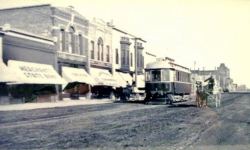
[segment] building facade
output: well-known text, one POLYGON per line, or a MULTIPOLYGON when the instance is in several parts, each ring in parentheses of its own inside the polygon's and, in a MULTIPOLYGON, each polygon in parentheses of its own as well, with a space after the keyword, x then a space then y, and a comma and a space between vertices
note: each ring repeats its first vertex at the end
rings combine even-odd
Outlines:
MULTIPOLYGON (((31 100, 33 98, 39 100, 39 95, 43 95, 44 93, 51 94, 56 94, 58 89, 56 85, 62 84, 66 83, 56 71, 56 53, 53 39, 40 36, 18 29, 13 28, 8 24, 6 24, 2 27, 0 27, 1 39, 0 45, 1 57, 1 63, 7 66, 10 71, 9 73, 3 72, 2 71, 2 75, 13 78, 11 82, 5 81, 7 82, 2 81, 3 77, 0 78, 2 96, 5 96, 5 103, 8 104, 19 102, 18 103, 31 100), (45 91, 44 87, 52 89, 49 91, 45 91), (34 92, 37 92, 35 97, 34 92), (43 94, 40 93, 43 91, 43 94)), ((47 95, 48 101, 54 101, 56 97, 52 98, 47 95)))
POLYGON ((126 82, 128 81, 130 85, 131 85, 133 81, 137 80, 136 78, 135 80, 136 69, 137 71, 138 85, 145 87, 144 74, 144 58, 145 52, 144 48, 146 41, 142 40, 138 38, 134 35, 124 30, 114 26, 112 22, 108 22, 108 26, 112 28, 112 37, 113 61, 113 73, 117 73, 121 75, 126 82))
MULTIPOLYGON (((47 38, 53 38, 55 42, 56 58, 56 69, 60 75, 64 76, 63 67, 68 67, 89 70, 89 65, 87 60, 88 44, 88 33, 89 21, 84 17, 76 11, 75 11, 73 7, 54 7, 49 4, 43 4, 45 5, 28 6, 24 7, 20 7, 5 9, 0 10, 0 15, 1 19, 0 21, 0 25, 7 23, 14 27, 34 34, 40 36, 47 38)), ((59 91, 62 91, 65 86, 64 84, 63 86, 59 86, 59 91)), ((86 94, 90 89, 85 89, 86 94)), ((73 72, 72 72, 72 74, 78 74, 73 72)))
POLYGON ((117 82, 115 78, 114 79, 112 70, 113 66, 112 62, 113 60, 112 53, 113 55, 112 46, 112 28, 108 27, 106 22, 101 19, 96 18, 92 18, 94 19, 89 21, 89 36, 88 34, 89 44, 87 58, 88 63, 89 61, 89 67, 90 69, 88 70, 91 76, 94 77, 97 82, 97 85, 93 86, 91 90, 92 92, 92 97, 95 98, 109 98, 112 93, 112 87, 117 86, 117 82))

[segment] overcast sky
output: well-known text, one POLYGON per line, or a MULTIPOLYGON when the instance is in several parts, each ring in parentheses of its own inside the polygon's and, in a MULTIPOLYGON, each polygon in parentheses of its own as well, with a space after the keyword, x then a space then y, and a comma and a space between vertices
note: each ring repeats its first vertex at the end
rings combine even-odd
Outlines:
POLYGON ((245 84, 250 88, 250 61, 249 57, 250 41, 250 1, 244 0, 223 0, 219 1, 211 0, 208 1, 204 0, 71 0, 67 1, 57 0, 0 0, 2 8, 17 6, 32 5, 48 3, 58 6, 74 6, 76 10, 84 16, 92 19, 93 17, 100 18, 107 22, 113 20, 114 25, 130 32, 147 41, 145 45, 145 50, 158 56, 167 56, 176 60, 176 62, 189 68, 194 68, 194 61, 196 61, 195 68, 211 70, 223 63, 230 69, 230 75, 236 84, 245 84))

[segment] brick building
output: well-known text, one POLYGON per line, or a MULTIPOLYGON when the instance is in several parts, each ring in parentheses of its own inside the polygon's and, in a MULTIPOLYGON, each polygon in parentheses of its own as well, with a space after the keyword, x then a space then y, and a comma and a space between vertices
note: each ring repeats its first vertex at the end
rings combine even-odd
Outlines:
POLYGON ((43 37, 18 29, 13 28, 8 24, 6 24, 2 27, 0 27, 0 51, 1 55, 0 62, 2 65, 6 65, 9 70, 9 73, 4 70, 1 65, 0 91, 1 91, 0 97, 5 97, 4 102, 0 99, 1 103, 9 104, 18 102, 18 103, 35 99, 38 100, 42 100, 53 101, 57 97, 51 97, 48 95, 55 94, 58 92, 56 85, 62 84, 66 84, 66 82, 55 70, 57 62, 56 61, 56 52, 54 46, 54 42, 52 38, 47 38, 43 37), (6 80, 6 76, 12 79, 12 81, 6 80), (44 95, 47 94, 46 98, 41 98, 41 95, 44 95), (10 82, 12 84, 6 84, 10 82))
MULTIPOLYGON (((43 5, 29 6, 4 9, 0 10, 0 25, 7 23, 16 28, 22 29, 22 30, 33 33, 33 34, 47 38, 53 38, 55 42, 56 58, 56 69, 63 77, 68 79, 71 74, 77 74, 79 68, 81 72, 86 70, 89 74, 89 69, 90 65, 87 60, 88 50, 88 33, 89 21, 84 17, 76 11, 75 11, 73 7, 54 7, 49 4, 45 4, 43 5), (68 69, 63 67, 75 68, 74 72, 65 72, 63 71, 68 69)), ((63 90, 64 86, 59 86, 59 91, 63 90)), ((86 85, 84 92, 86 93, 89 91, 86 85)), ((83 81, 88 83, 88 79, 83 81)), ((44 59, 46 57, 39 57, 44 59)), ((69 80, 73 82, 73 79, 69 80)), ((83 82, 82 80, 78 82, 83 82)))

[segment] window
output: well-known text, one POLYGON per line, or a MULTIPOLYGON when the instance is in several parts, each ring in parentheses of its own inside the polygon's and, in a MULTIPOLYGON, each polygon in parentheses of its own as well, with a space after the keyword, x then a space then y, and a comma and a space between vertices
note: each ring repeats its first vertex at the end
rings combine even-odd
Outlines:
POLYGON ((145 72, 146 78, 145 77, 146 81, 150 81, 151 78, 150 71, 148 70, 145 72))
POLYGON ((103 42, 102 38, 99 38, 98 41, 97 45, 98 43, 98 55, 97 53, 98 57, 97 55, 98 60, 100 60, 100 51, 101 53, 101 59, 103 62, 103 42))
POLYGON ((179 79, 179 71, 176 71, 176 81, 179 81, 180 77, 179 79))
POLYGON ((125 50, 123 48, 122 53, 122 65, 125 65, 125 50))
POLYGON ((103 61, 103 48, 101 48, 101 61, 103 61))
POLYGON ((131 57, 130 55, 131 59, 131 68, 133 65, 133 57, 132 53, 130 53, 131 57))
POLYGON ((151 73, 152 77, 152 81, 161 81, 161 71, 159 70, 152 70, 151 73))
POLYGON ((80 45, 79 36, 75 36, 75 54, 80 54, 80 45))
POLYGON ((91 59, 94 59, 94 41, 91 41, 91 59))
POLYGON ((74 39, 73 35, 74 37, 74 32, 75 32, 73 27, 71 27, 69 28, 68 41, 68 52, 71 53, 72 53, 72 48, 74 43, 74 39))
POLYGON ((109 60, 110 56, 110 52, 109 47, 108 45, 106 49, 107 52, 106 57, 106 61, 109 62, 110 62, 110 58, 109 60))
POLYGON ((83 43, 83 39, 82 35, 79 35, 79 54, 82 55, 84 54, 84 48, 83 43))
POLYGON ((100 60, 100 45, 98 45, 98 51, 97 56, 97 60, 100 60))
POLYGON ((126 59, 127 57, 126 65, 130 66, 129 65, 129 51, 127 49, 126 54, 126 59))
POLYGON ((65 44, 65 32, 66 31, 62 30, 61 29, 59 37, 60 41, 60 46, 59 51, 66 51, 64 50, 65 48, 63 44, 64 42, 65 44))
POLYGON ((139 67, 142 67, 142 54, 140 54, 140 59, 139 60, 140 62, 139 67))
POLYGON ((169 81, 169 70, 167 69, 163 69, 162 72, 162 81, 169 81))
POLYGON ((119 56, 118 49, 116 49, 116 64, 119 64, 119 56))

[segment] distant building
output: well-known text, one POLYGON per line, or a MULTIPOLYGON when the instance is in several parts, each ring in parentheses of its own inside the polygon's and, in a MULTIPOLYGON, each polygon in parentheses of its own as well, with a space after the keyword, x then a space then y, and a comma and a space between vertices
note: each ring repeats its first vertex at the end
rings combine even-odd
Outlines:
POLYGON ((196 74, 202 77, 202 80, 205 80, 206 78, 206 76, 213 75, 216 79, 217 80, 219 81, 220 85, 223 89, 224 90, 229 89, 227 88, 233 89, 231 88, 233 84, 233 79, 230 78, 230 69, 227 67, 226 67, 224 63, 221 63, 220 66, 215 68, 215 70, 205 70, 201 69, 200 71, 200 69, 196 70, 191 70, 192 75, 193 74, 196 74))

